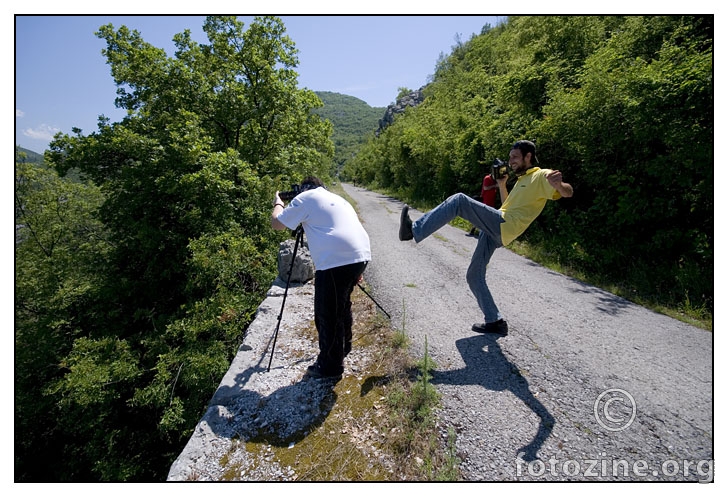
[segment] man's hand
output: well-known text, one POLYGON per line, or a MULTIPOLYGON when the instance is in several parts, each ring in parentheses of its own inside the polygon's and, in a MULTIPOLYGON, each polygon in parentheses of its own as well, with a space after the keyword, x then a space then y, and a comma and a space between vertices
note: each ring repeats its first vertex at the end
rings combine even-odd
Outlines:
POLYGON ((561 172, 557 170, 553 170, 546 174, 546 177, 549 182, 555 189, 562 183, 563 177, 561 172))
POLYGON ((546 178, 551 186, 560 193, 561 197, 569 197, 573 196, 573 188, 567 183, 563 183, 563 177, 561 172, 557 170, 553 170, 546 174, 546 178))

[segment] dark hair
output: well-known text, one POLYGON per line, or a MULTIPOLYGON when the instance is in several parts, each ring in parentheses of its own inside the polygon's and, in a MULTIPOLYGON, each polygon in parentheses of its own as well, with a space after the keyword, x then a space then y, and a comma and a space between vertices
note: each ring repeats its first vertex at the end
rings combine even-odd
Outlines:
POLYGON ((302 181, 301 186, 302 190, 306 191, 307 190, 313 189, 324 185, 322 181, 318 178, 314 176, 308 176, 302 181))
POLYGON ((536 156, 536 148, 534 143, 530 141, 526 140, 518 140, 512 147, 512 149, 518 149, 522 154, 525 159, 526 153, 531 153, 532 160, 531 163, 537 163, 539 162, 536 156))

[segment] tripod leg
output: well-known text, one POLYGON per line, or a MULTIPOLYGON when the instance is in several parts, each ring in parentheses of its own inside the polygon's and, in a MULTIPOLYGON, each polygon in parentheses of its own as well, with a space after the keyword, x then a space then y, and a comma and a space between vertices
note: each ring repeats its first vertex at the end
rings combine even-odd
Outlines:
POLYGON ((286 301, 292 273, 298 248, 302 240, 303 234, 303 230, 300 225, 296 230, 297 235, 290 266, 287 278, 286 286, 275 332, 267 369, 269 373, 271 365, 282 317, 286 301))
POLYGON ((387 317, 387 318, 391 319, 391 317, 383 307, 366 291, 362 285, 357 283, 357 285, 374 303, 387 317))

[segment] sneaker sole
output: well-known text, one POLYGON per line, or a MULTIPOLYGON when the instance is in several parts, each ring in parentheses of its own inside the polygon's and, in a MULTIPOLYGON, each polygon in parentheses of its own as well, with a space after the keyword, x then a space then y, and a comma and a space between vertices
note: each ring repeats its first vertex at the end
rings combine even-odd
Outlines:
POLYGON ((411 231, 411 227, 408 231, 405 227, 406 225, 406 220, 408 217, 409 206, 405 204, 402 210, 400 217, 399 237, 400 241, 407 241, 413 239, 413 235, 411 231))
POLYGON ((475 326, 472 326, 471 330, 482 334, 494 334, 502 336, 506 336, 508 335, 508 331, 497 330, 487 331, 474 325, 475 326))

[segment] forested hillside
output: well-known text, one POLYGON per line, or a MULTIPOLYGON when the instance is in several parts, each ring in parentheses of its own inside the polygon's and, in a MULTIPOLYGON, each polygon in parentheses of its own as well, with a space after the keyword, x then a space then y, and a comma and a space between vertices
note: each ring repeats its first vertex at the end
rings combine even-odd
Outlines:
POLYGON ((430 207, 456 192, 475 193, 494 158, 506 159, 512 142, 525 138, 536 142, 541 167, 561 170, 576 192, 573 198, 549 203, 542 216, 528 229, 522 240, 560 266, 639 302, 676 307, 689 314, 711 321, 713 304, 713 16, 524 16, 508 18, 507 22, 470 39, 440 61, 421 105, 411 109, 377 138, 372 138, 342 170, 343 178, 388 191, 412 203, 430 207))
POLYGON ((372 107, 358 98, 333 92, 317 91, 316 95, 322 100, 323 106, 313 111, 333 124, 333 133, 332 138, 335 147, 334 158, 334 163, 337 170, 350 158, 355 155, 361 145, 366 142, 368 137, 373 135, 386 109, 385 107, 372 107))
POLYGON ((15 343, 15 481, 163 481, 229 365, 258 306, 275 277, 278 243, 289 234, 271 230, 269 217, 274 193, 311 174, 327 179, 332 165, 331 126, 311 111, 323 104, 313 91, 298 89, 295 46, 279 18, 258 18, 247 27, 233 17, 209 17, 203 26, 210 44, 197 44, 187 31, 175 36, 176 53, 173 59, 124 26, 102 25, 96 35, 107 43, 104 53, 119 91, 116 105, 129 111, 123 122, 101 122, 95 133, 58 136, 50 145, 43 168, 27 162, 16 162, 15 343), (62 176, 69 171, 78 171, 81 182, 71 182, 62 176))
POLYGON ((39 164, 43 162, 43 155, 37 153, 27 149, 20 147, 16 147, 16 152, 15 154, 16 158, 16 162, 25 162, 39 164))

